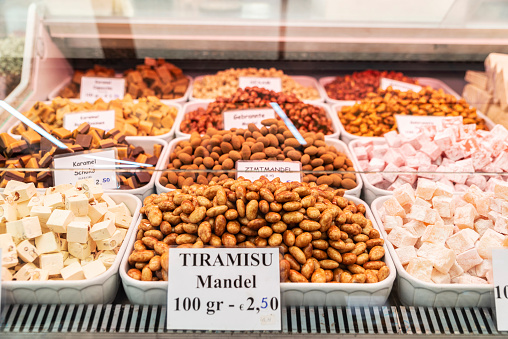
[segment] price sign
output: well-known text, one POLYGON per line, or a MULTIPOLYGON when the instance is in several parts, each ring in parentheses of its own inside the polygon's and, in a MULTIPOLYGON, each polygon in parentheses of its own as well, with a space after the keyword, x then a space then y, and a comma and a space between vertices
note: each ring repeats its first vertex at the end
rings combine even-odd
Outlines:
POLYGON ((281 78, 275 77, 239 77, 239 88, 243 89, 247 87, 256 87, 263 88, 277 92, 282 92, 282 85, 281 78))
POLYGON ((115 110, 108 110, 106 111, 97 111, 87 112, 71 113, 64 115, 63 120, 63 127, 66 129, 71 131, 75 129, 80 125, 86 121, 91 127, 99 128, 105 131, 108 131, 115 128, 115 110))
POLYGON ((508 258, 508 249, 501 249, 492 249, 493 278, 494 282, 494 288, 495 308, 497 327, 498 331, 508 331, 508 316, 507 318, 508 310, 508 270, 506 270, 506 261, 508 258))
POLYGON ((457 117, 431 116, 423 116, 401 115, 395 115, 396 120, 399 133, 403 134, 407 136, 413 136, 417 135, 422 127, 429 126, 436 126, 437 129, 443 126, 443 122, 447 122, 447 125, 458 123, 462 124, 462 117, 457 117))
POLYGON ((279 248, 211 248, 203 249, 181 248, 172 248, 169 252, 167 321, 168 329, 183 330, 281 330, 280 274, 279 269, 279 248))
POLYGON ((247 129, 248 125, 251 123, 255 124, 258 128, 262 127, 261 121, 268 119, 275 119, 275 113, 273 109, 249 109, 247 110, 235 110, 227 111, 223 112, 224 130, 229 130, 232 128, 238 128, 247 129))
POLYGON ((294 181, 301 182, 301 162, 293 161, 251 161, 248 160, 244 161, 236 161, 237 178, 241 176, 252 181, 259 179, 261 176, 265 176, 267 179, 272 180, 276 178, 280 178, 281 182, 292 182, 294 181))
POLYGON ((401 91, 405 92, 410 90, 414 92, 418 92, 423 89, 422 88, 422 87, 417 85, 399 81, 391 79, 385 78, 381 78, 380 83, 380 88, 385 91, 388 87, 392 87, 392 89, 401 91))
POLYGON ((56 169, 65 169, 68 171, 57 171, 53 177, 55 186, 61 184, 70 183, 74 185, 78 180, 89 179, 94 179, 96 185, 103 185, 103 189, 114 189, 119 188, 115 171, 96 171, 96 169, 111 169, 116 168, 116 164, 117 156, 116 149, 107 149, 107 150, 95 152, 84 152, 71 155, 62 155, 53 159, 53 167, 56 169))
POLYGON ((86 100, 94 101, 100 98, 106 101, 123 98, 125 91, 125 79, 121 78, 112 78, 90 77, 82 77, 81 82, 80 94, 80 98, 86 100))

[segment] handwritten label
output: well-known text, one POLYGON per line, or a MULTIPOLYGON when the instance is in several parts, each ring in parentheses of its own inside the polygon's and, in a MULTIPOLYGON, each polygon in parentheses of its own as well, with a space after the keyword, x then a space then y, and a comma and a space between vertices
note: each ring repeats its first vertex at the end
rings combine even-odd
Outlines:
POLYGON ((118 188, 116 173, 113 171, 106 171, 103 169, 115 169, 117 157, 116 149, 107 149, 107 150, 95 152, 84 152, 79 154, 58 156, 53 159, 53 167, 56 169, 64 169, 67 171, 57 171, 53 174, 55 185, 70 183, 74 185, 78 180, 89 179, 94 179, 97 185, 102 185, 103 189, 114 189, 118 188))
POLYGON ((293 161, 253 161, 248 160, 244 161, 236 161, 237 178, 241 176, 252 181, 259 179, 261 176, 265 176, 267 179, 272 180, 276 178, 280 178, 281 182, 292 182, 294 181, 301 182, 301 162, 293 161))
POLYGON ((223 112, 224 130, 229 130, 232 128, 239 128, 246 129, 251 122, 261 129, 262 126, 261 121, 267 119, 275 119, 275 113, 273 109, 249 109, 247 110, 235 110, 227 111, 223 112))
POLYGON ((63 127, 66 129, 71 131, 75 129, 84 122, 88 123, 92 127, 99 128, 103 130, 108 131, 115 128, 115 110, 108 110, 106 111, 97 111, 87 112, 71 113, 64 115, 63 120, 63 127))
POLYGON ((81 81, 80 98, 85 100, 94 101, 100 98, 106 101, 117 99, 123 99, 125 92, 125 79, 121 78, 112 78, 90 77, 82 77, 81 81))
POLYGON ((508 316, 507 318, 508 310, 508 270, 506 270, 506 261, 508 257, 508 249, 492 249, 493 278, 494 282, 495 313, 498 331, 508 331, 508 316))
POLYGON ((281 330, 281 306, 280 295, 279 248, 209 248, 203 249, 181 248, 172 248, 169 252, 167 317, 168 330, 226 330, 230 331, 275 330, 281 330))
POLYGON ((391 79, 385 78, 381 78, 380 83, 380 88, 385 91, 388 87, 392 87, 392 89, 401 91, 405 92, 410 90, 414 92, 419 92, 422 88, 423 87, 417 85, 399 81, 391 79))
POLYGON ((239 77, 239 88, 243 89, 247 87, 256 87, 263 88, 277 92, 282 92, 282 85, 281 78, 277 77, 239 77))
POLYGON ((446 121, 447 125, 456 123, 461 124, 462 122, 462 117, 454 117, 432 116, 422 116, 400 115, 395 115, 396 120, 399 133, 403 134, 407 136, 415 136, 420 132, 421 128, 429 126, 434 126, 437 128, 441 128, 446 121))

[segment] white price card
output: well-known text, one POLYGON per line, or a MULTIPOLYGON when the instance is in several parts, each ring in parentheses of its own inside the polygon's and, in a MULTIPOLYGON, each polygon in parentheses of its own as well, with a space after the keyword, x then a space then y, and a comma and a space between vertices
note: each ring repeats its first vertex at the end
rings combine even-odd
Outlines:
POLYGON ((103 130, 108 131, 115 128, 115 110, 108 110, 106 111, 94 111, 73 113, 69 113, 64 115, 63 120, 63 127, 68 130, 72 131, 80 125, 85 122, 89 124, 92 127, 98 128, 103 130))
POLYGON ((454 123, 462 124, 462 117, 456 117, 434 116, 422 116, 404 115, 400 115, 396 114, 395 116, 399 133, 403 134, 409 137, 417 135, 422 127, 429 126, 434 126, 437 128, 443 127, 443 123, 445 120, 447 124, 456 124, 454 123))
POLYGON ((281 315, 279 253, 279 248, 170 248, 169 255, 167 315, 167 325, 170 330, 215 330, 238 331, 268 331, 281 330, 281 315))
POLYGON ((492 257, 493 273, 494 287, 495 309, 497 328, 498 331, 508 331, 508 270, 506 270, 506 262, 508 258, 508 249, 498 249, 492 249, 492 257))
POLYGON ((80 99, 87 100, 92 100, 94 101, 101 98, 105 101, 108 101, 116 99, 123 99, 125 92, 125 79, 121 78, 112 78, 90 77, 82 77, 81 82, 80 95, 80 99))
POLYGON ((245 89, 247 87, 256 87, 263 88, 277 92, 282 92, 282 83, 281 78, 277 77, 239 77, 239 88, 245 89))
POLYGON ((232 128, 239 128, 246 129, 250 123, 255 124, 258 128, 262 127, 261 121, 268 119, 275 119, 275 113, 273 109, 248 109, 246 110, 232 110, 223 112, 224 130, 229 130, 232 128))
POLYGON ((237 171, 236 178, 243 177, 249 180, 254 181, 263 176, 270 180, 278 178, 283 182, 301 182, 302 178, 301 166, 301 162, 295 161, 281 161, 271 160, 267 161, 245 160, 246 161, 241 160, 236 162, 236 169, 237 171))
POLYGON ((53 165, 54 169, 66 169, 61 171, 55 171, 54 178, 54 184, 57 185, 70 183, 74 185, 77 181, 85 179, 94 179, 97 185, 102 185, 103 189, 114 189, 118 188, 118 184, 115 171, 107 171, 103 169, 115 169, 117 157, 116 149, 106 149, 106 150, 94 152, 86 152, 70 155, 56 156, 53 160, 53 165))
POLYGON ((392 87, 392 89, 401 91, 405 92, 410 90, 414 92, 419 92, 422 88, 423 87, 413 84, 404 82, 391 79, 387 78, 381 78, 380 83, 380 88, 385 91, 388 87, 392 87))

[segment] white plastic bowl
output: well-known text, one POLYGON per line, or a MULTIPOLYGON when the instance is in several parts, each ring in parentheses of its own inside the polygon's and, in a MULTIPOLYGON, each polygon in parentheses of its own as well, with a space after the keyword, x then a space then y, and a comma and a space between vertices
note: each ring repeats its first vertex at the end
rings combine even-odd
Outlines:
MULTIPOLYGON (((346 154, 349 159, 352 159, 350 151, 345 143, 339 140, 333 139, 325 139, 326 144, 334 146, 338 151, 346 154)), ((168 146, 168 150, 165 156, 165 160, 163 163, 163 169, 167 166, 171 154, 174 150, 180 141, 184 141, 189 140, 189 137, 183 137, 172 140, 168 146)), ((346 191, 347 195, 359 198, 360 196, 363 185, 362 177, 356 172, 356 179, 357 185, 355 188, 346 191)), ((161 178, 163 171, 157 171, 155 181, 155 187, 158 194, 171 191, 174 189, 167 188, 161 185, 159 179, 161 178)))
POLYGON ((94 278, 86 280, 68 281, 61 280, 55 281, 3 281, 2 284, 3 293, 7 304, 102 304, 111 303, 115 298, 120 282, 118 271, 121 261, 127 248, 129 248, 129 241, 136 232, 139 221, 139 211, 142 206, 141 201, 136 197, 132 195, 123 193, 108 193, 116 203, 124 202, 131 212, 133 217, 129 229, 112 266, 104 273, 94 278))
MULTIPOLYGON (((324 103, 326 94, 315 78, 308 76, 291 76, 291 78, 301 85, 305 87, 310 87, 314 88, 318 91, 320 98, 312 100, 301 100, 304 102, 313 104, 316 103, 324 103)), ((194 102, 211 102, 215 101, 215 98, 211 99, 207 99, 195 98, 193 95, 193 87, 190 93, 189 101, 194 102)), ((199 82, 206 76, 204 75, 200 76, 196 76, 193 83, 199 82)))
MULTIPOLYGON (((175 132, 177 137, 185 137, 190 138, 190 134, 183 133, 180 128, 181 124, 185 117, 187 113, 197 110, 199 108, 205 108, 205 111, 208 106, 209 102, 199 101, 191 102, 184 105, 181 114, 179 114, 174 124, 177 125, 175 132)), ((315 106, 321 107, 326 111, 327 117, 331 120, 334 133, 325 135, 325 139, 339 139, 340 135, 341 126, 338 117, 337 113, 333 114, 328 104, 318 102, 316 103, 310 103, 315 106)))
POLYGON ((397 278, 396 283, 399 296, 401 303, 407 306, 442 307, 493 307, 493 285, 467 284, 435 284, 422 281, 413 277, 404 269, 396 252, 392 244, 387 240, 387 235, 379 211, 383 204, 390 196, 385 196, 376 199, 372 204, 372 211, 383 236, 385 240, 385 247, 387 246, 397 271, 397 278))
MULTIPOLYGON (((286 306, 380 306, 384 305, 388 298, 391 291, 396 274, 396 270, 388 250, 385 245, 385 255, 384 260, 391 271, 389 275, 383 282, 368 284, 304 283, 280 283, 282 303, 286 306)), ((128 246, 128 250, 124 256, 120 269, 120 273, 125 292, 131 303, 147 305, 164 305, 167 301, 167 296, 168 282, 161 281, 157 282, 147 282, 135 280, 128 276, 127 272, 129 268, 128 259, 136 239, 135 231, 131 236, 128 246)), ((347 199, 352 200, 356 204, 364 204, 366 208, 366 215, 368 219, 372 220, 374 228, 379 229, 372 214, 368 205, 358 198, 349 196, 345 196, 347 199)))

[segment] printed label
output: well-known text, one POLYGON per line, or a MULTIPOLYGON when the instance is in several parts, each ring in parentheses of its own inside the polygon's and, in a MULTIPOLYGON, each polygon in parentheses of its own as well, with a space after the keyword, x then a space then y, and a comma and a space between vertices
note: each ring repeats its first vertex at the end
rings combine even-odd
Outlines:
POLYGON ((275 119, 275 113, 273 109, 249 109, 245 110, 235 110, 227 111, 223 112, 224 130, 229 130, 232 128, 238 128, 247 129, 249 123, 253 123, 260 128, 262 127, 261 121, 268 119, 275 119))
POLYGON ((277 92, 282 92, 282 85, 281 78, 277 77, 239 77, 239 88, 243 89, 247 87, 256 87, 263 88, 277 92))
POLYGON ((380 89, 385 90, 389 87, 393 87, 391 88, 395 90, 404 91, 403 92, 411 90, 414 92, 419 92, 422 88, 423 87, 417 85, 399 81, 391 79, 385 78, 381 78, 380 83, 380 89))
POLYGON ((294 181, 301 182, 301 162, 293 161, 290 162, 286 161, 263 161, 247 160, 243 161, 241 160, 236 162, 237 178, 241 176, 252 181, 259 179, 261 176, 265 176, 267 179, 272 180, 276 178, 280 178, 281 182, 292 182, 294 181))
POLYGON ((106 111, 93 111, 89 112, 69 113, 64 115, 63 120, 63 127, 68 130, 72 131, 84 122, 88 123, 91 127, 95 127, 103 130, 108 131, 115 128, 115 110, 108 110, 106 111))
POLYGON ((108 101, 116 99, 123 99, 125 92, 125 79, 121 78, 112 78, 90 77, 82 77, 81 83, 80 94, 80 99, 90 101, 94 101, 101 98, 105 101, 108 101))

